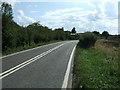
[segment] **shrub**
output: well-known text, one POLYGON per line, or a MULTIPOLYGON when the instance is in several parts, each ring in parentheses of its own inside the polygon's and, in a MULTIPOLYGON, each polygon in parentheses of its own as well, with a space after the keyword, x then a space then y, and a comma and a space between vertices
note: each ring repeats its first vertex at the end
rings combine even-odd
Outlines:
POLYGON ((93 33, 89 32, 85 32, 85 33, 81 35, 79 39, 79 43, 78 43, 80 47, 87 48, 94 46, 95 42, 96 42, 97 38, 93 33))
POLYGON ((102 34, 102 36, 106 38, 107 40, 107 38, 109 35, 110 34, 106 31, 103 31, 102 34))

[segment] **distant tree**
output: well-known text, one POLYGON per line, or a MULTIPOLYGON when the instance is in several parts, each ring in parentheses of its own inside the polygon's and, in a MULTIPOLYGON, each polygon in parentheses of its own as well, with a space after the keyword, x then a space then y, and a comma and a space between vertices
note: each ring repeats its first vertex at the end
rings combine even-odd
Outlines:
POLYGON ((39 21, 37 22, 32 23, 34 24, 30 24, 33 26, 42 26, 38 23, 41 23, 39 21))
POLYGON ((74 26, 71 32, 72 33, 76 33, 75 27, 74 26))
POLYGON ((99 35, 101 34, 97 31, 93 31, 93 32, 95 35, 99 35))
POLYGON ((110 34, 106 31, 103 31, 102 34, 102 36, 106 38, 107 40, 107 38, 109 35, 110 34))
POLYGON ((55 39, 58 40, 65 40, 65 33, 63 29, 64 28, 59 28, 54 30, 55 32, 55 39))

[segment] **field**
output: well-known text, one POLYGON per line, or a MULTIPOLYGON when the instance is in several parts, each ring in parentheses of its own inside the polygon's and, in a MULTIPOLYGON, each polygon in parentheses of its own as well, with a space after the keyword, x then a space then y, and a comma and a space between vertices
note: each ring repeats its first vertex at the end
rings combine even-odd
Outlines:
POLYGON ((118 52, 119 54, 119 46, 118 41, 114 41, 110 40, 101 39, 96 42, 94 47, 87 49, 79 48, 81 47, 77 46, 75 57, 74 66, 73 86, 75 88, 120 88, 120 76, 119 65, 120 65, 118 61, 119 59, 118 52))

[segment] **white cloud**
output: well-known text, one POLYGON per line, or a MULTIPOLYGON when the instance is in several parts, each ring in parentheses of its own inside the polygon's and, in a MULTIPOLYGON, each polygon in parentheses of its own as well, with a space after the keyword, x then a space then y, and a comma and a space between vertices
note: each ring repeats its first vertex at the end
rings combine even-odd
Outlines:
POLYGON ((31 11, 31 13, 37 13, 41 11, 39 11, 31 11))
POLYGON ((57 15, 70 12, 73 11, 77 11, 82 10, 82 8, 78 8, 77 7, 73 8, 65 9, 61 9, 54 11, 50 11, 45 14, 46 16, 43 16, 46 17, 47 16, 49 19, 49 16, 53 15, 57 15))
MULTIPOLYGON (((93 17, 94 16, 95 12, 93 11, 78 11, 80 10, 77 11, 73 13, 69 12, 70 13, 62 13, 64 12, 58 13, 60 14, 55 16, 54 14, 49 14, 50 15, 46 14, 43 16, 42 17, 43 19, 47 19, 47 23, 45 20, 45 22, 41 22, 41 23, 50 27, 51 28, 65 27, 65 29, 69 29, 70 30, 74 27, 76 27, 78 31, 79 28, 85 28, 83 29, 87 31, 87 27, 84 26, 88 23, 90 23, 88 22, 91 20, 95 21, 93 20, 97 19, 93 17), (92 16, 91 16, 91 18, 88 17, 91 15, 94 15, 92 16), (88 19, 90 19, 90 20, 88 21, 88 19)), ((54 11, 52 12, 54 13, 54 11)))
POLYGON ((103 16, 104 18, 114 19, 117 18, 118 15, 117 16, 118 8, 117 7, 118 7, 117 4, 114 3, 111 3, 111 2, 102 3, 101 5, 99 5, 100 10, 101 9, 101 16, 103 16), (116 6, 117 6, 117 7, 116 6))
POLYGON ((18 24, 26 26, 26 25, 36 22, 35 20, 29 17, 25 16, 23 11, 22 10, 18 10, 18 14, 17 18, 18 20, 18 24))
MULTIPOLYGON (((117 33, 118 31, 118 18, 117 20, 118 14, 118 1, 120 0, 61 0, 64 2, 69 2, 73 1, 73 3, 79 3, 84 2, 89 3, 85 5, 90 5, 92 9, 90 12, 90 10, 86 10, 85 12, 84 8, 77 7, 71 8, 61 9, 53 11, 45 12, 47 13, 40 18, 44 19, 41 21, 41 24, 46 25, 51 28, 65 27, 65 29, 70 30, 74 27, 76 27, 76 30, 79 32, 89 31, 93 30, 97 30, 101 32, 105 30, 107 30, 112 34, 117 33)), ((17 19, 18 17, 18 23, 21 25, 27 25, 31 23, 35 22, 35 20, 27 16, 26 17, 24 13, 21 9, 20 11, 19 9, 17 19)), ((0 0, 3 2, 7 2, 13 5, 17 2, 21 1, 24 2, 36 2, 34 1, 40 2, 45 1, 43 0, 10 0, 0 0)), ((44 0, 49 2, 55 2, 60 0, 44 0)), ((31 13, 36 13, 40 11, 38 11, 31 11, 31 13)), ((37 7, 36 5, 35 7, 37 7)))
POLYGON ((70 30, 74 27, 76 27, 76 29, 78 32, 91 31, 97 30, 98 31, 102 33, 102 32, 106 30, 111 34, 117 34, 118 32, 118 24, 116 23, 118 23, 117 19, 118 21, 117 14, 117 3, 112 1, 113 0, 109 0, 102 2, 101 0, 98 2, 92 2, 94 1, 88 2, 88 5, 92 6, 93 10, 85 10, 82 8, 77 7, 73 8, 61 9, 54 11, 50 11, 46 13, 46 14, 41 17, 44 20, 41 23, 44 25, 46 25, 51 28, 54 28, 63 27, 68 30, 70 30))
POLYGON ((22 10, 18 10, 18 14, 21 16, 24 16, 24 12, 22 10))

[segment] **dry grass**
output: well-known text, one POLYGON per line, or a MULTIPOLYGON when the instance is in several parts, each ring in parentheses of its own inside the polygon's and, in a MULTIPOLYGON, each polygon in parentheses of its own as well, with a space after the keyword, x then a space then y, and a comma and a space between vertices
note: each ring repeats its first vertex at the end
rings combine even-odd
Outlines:
POLYGON ((115 58, 118 58, 120 50, 120 45, 118 41, 114 41, 110 40, 101 39, 99 40, 95 43, 95 48, 102 50, 104 52, 109 54, 115 58))
POLYGON ((109 55, 109 58, 112 58, 113 62, 112 63, 117 66, 118 66, 118 75, 120 80, 120 69, 119 71, 120 67, 120 44, 119 40, 113 40, 115 41, 111 40, 101 39, 99 40, 95 43, 95 48, 96 48, 103 51, 105 53, 109 55))

